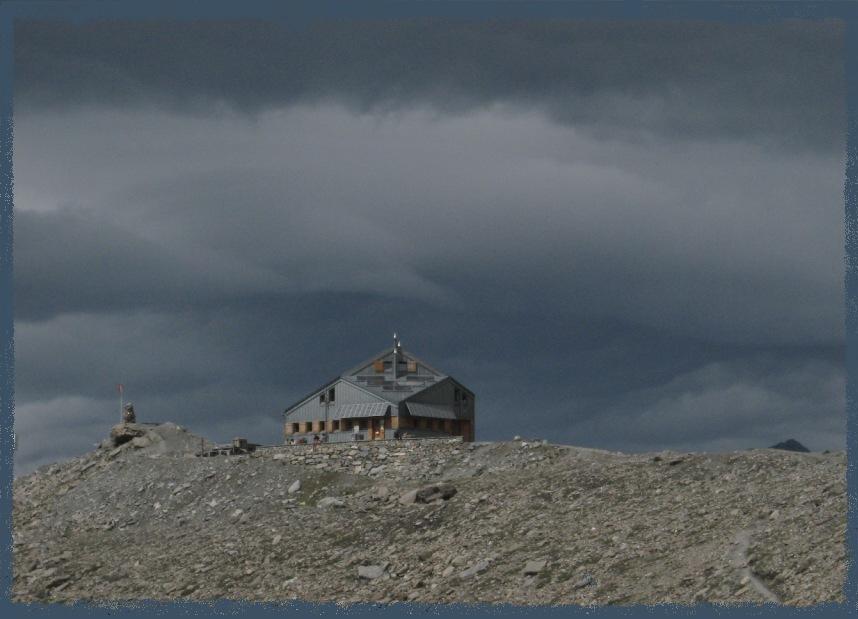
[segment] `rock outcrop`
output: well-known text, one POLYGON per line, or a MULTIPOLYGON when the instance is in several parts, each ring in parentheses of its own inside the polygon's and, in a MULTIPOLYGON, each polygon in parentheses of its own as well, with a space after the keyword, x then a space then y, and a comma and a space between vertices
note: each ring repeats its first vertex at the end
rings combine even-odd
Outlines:
POLYGON ((788 440, 778 443, 772 446, 771 449, 778 449, 782 450, 806 453, 810 453, 810 450, 803 445, 795 439, 788 439, 788 440))

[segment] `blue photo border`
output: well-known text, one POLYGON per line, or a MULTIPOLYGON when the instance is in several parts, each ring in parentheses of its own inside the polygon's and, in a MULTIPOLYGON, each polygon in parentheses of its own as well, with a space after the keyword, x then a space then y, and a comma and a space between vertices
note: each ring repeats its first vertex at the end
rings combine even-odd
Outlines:
POLYGON ((844 616, 858 614, 855 555, 858 539, 855 490, 858 473, 854 462, 858 364, 856 353, 856 330, 858 319, 858 129, 858 3, 849 1, 827 2, 756 2, 660 1, 573 2, 545 0, 405 0, 395 1, 351 0, 283 1, 271 0, 212 0, 192 2, 153 0, 26 1, 22 0, 0 0, 0 332, 0 555, 0 612, 3 616, 46 615, 51 617, 183 615, 238 614, 272 617, 286 613, 386 617, 427 613, 474 617, 502 616, 555 617, 593 615, 597 617, 641 616, 750 617, 844 616), (693 606, 516 607, 512 606, 400 604, 389 605, 361 604, 344 607, 333 604, 221 602, 143 603, 105 606, 80 603, 70 605, 14 604, 10 601, 12 580, 12 518, 14 377, 13 284, 13 172, 12 168, 13 124, 13 41, 15 20, 43 19, 79 23, 87 21, 157 19, 175 20, 284 19, 297 25, 319 19, 396 19, 430 17, 479 20, 488 19, 709 20, 727 22, 763 22, 786 19, 842 19, 845 23, 845 57, 847 96, 846 180, 844 189, 847 407, 847 482, 848 502, 846 603, 796 608, 770 605, 746 605, 727 607, 704 604, 693 606))

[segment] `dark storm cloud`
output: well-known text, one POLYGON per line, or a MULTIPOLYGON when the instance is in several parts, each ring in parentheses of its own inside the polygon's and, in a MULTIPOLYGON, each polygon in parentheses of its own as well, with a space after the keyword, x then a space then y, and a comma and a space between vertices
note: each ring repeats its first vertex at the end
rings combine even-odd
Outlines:
POLYGON ((787 436, 800 435, 802 443, 817 451, 828 448, 843 449, 845 445, 845 373, 842 366, 842 357, 825 360, 809 358, 788 359, 771 355, 756 355, 739 360, 711 363, 676 377, 666 383, 627 394, 610 402, 589 402, 571 418, 565 432, 586 436, 597 445, 624 450, 649 449, 655 442, 673 450, 704 450, 715 451, 769 446, 787 436))
POLYGON ((479 440, 507 439, 516 434, 613 449, 730 449, 768 445, 792 436, 816 449, 843 448, 842 94, 839 27, 828 24, 745 26, 681 24, 446 24, 327 25, 301 32, 264 25, 24 25, 17 33, 15 159, 16 396, 17 472, 87 449, 104 436, 117 415, 114 384, 123 381, 144 420, 174 420, 217 441, 241 434, 268 444, 279 441, 279 411, 311 389, 386 345, 393 328, 403 332, 405 346, 476 391, 479 440), (58 424, 71 428, 60 445, 42 439, 58 424))
POLYGON ((17 315, 21 318, 47 318, 59 312, 80 312, 96 308, 105 313, 142 307, 159 308, 168 307, 199 306, 232 298, 243 298, 283 284, 282 278, 259 269, 247 269, 235 261, 211 253, 183 251, 181 245, 172 247, 136 236, 111 223, 108 214, 68 208, 48 213, 20 212, 16 217, 16 259, 20 267, 16 277, 17 315))
POLYGON ((841 149, 846 115, 843 101, 842 28, 840 22, 789 22, 760 25, 701 23, 508 22, 478 23, 414 21, 326 23, 303 29, 272 23, 99 23, 75 26, 46 23, 21 23, 16 29, 16 100, 27 106, 64 107, 73 104, 169 106, 187 113, 205 114, 231 107, 252 113, 291 104, 336 100, 359 111, 376 113, 426 104, 441 113, 459 113, 495 104, 540 109, 554 120, 602 135, 656 133, 680 138, 740 138, 769 141, 783 147, 841 149))
POLYGON ((17 131, 29 138, 15 154, 20 183, 17 276, 21 293, 17 308, 19 319, 45 318, 64 311, 102 312, 139 307, 154 310, 240 303, 309 294, 352 293, 421 301, 435 308, 536 315, 597 314, 713 341, 832 342, 841 338, 842 312, 840 158, 770 153, 744 143, 688 145, 678 150, 673 142, 649 141, 643 161, 639 145, 600 141, 556 128, 538 117, 484 113, 443 120, 412 112, 383 120, 357 119, 341 108, 320 107, 266 115, 251 125, 239 119, 177 121, 169 116, 93 112, 69 117, 20 117, 17 131), (109 129, 120 130, 135 151, 117 157, 109 129), (89 198, 85 205, 56 208, 67 192, 89 198), (43 156, 50 143, 62 143, 53 158, 43 156), (64 187, 40 179, 64 178, 64 187))

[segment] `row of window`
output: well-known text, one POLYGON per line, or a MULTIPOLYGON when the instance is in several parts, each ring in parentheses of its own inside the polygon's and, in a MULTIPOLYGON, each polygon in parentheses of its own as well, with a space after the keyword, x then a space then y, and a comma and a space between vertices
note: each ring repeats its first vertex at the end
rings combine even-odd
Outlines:
MULTIPOLYGON (((365 419, 362 426, 358 419, 329 420, 330 429, 326 430, 324 420, 297 422, 288 423, 288 432, 291 434, 347 431, 357 428, 366 430, 370 425, 381 428, 382 421, 371 422, 365 419)), ((461 427, 460 422, 456 420, 447 421, 441 419, 418 417, 413 419, 413 427, 423 429, 439 431, 448 431, 454 434, 459 434, 461 427)), ((383 423, 383 428, 391 429, 391 420, 388 416, 383 423)))
MULTIPOLYGON (((392 368, 392 361, 385 361, 380 359, 373 362, 373 368, 375 373, 383 373, 386 368, 392 368)), ((405 369, 406 373, 418 373, 417 363, 414 361, 406 361, 405 363, 399 362, 398 365, 405 365, 405 369)), ((398 366, 397 368, 398 372, 400 369, 398 366)))
MULTIPOLYGON (((303 422, 293 422, 289 424, 289 430, 294 433, 325 432, 325 421, 319 420, 313 422, 309 421, 303 422)), ((357 420, 346 419, 344 420, 330 420, 331 431, 347 431, 361 426, 357 420)))

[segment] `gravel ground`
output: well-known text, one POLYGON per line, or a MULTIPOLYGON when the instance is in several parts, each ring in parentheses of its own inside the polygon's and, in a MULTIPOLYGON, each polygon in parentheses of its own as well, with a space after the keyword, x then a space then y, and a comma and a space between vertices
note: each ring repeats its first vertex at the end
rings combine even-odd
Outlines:
POLYGON ((115 448, 107 442, 92 453, 15 479, 13 523, 13 602, 48 602, 198 599, 418 602, 447 603, 577 604, 736 603, 773 601, 795 606, 844 601, 846 504, 845 453, 797 453, 767 449, 718 454, 621 454, 531 441, 467 444, 455 440, 397 441, 380 444, 264 449, 249 456, 193 457, 192 448, 200 439, 171 424, 147 429, 144 439, 115 448), (430 487, 417 497, 411 491, 430 487))

